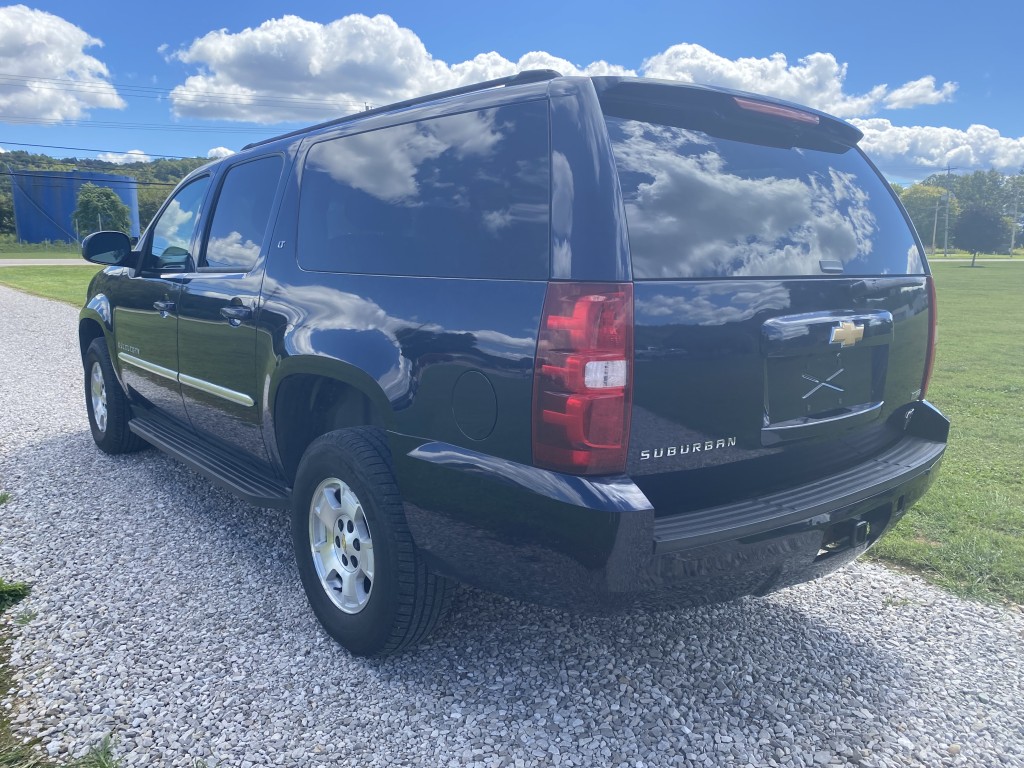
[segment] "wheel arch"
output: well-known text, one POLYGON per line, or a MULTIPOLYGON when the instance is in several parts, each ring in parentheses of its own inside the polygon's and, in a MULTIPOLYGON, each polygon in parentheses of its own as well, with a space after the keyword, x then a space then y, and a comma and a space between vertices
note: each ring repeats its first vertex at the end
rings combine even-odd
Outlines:
POLYGON ((78 329, 81 355, 83 359, 88 348, 92 341, 102 336, 107 338, 108 350, 114 358, 110 340, 112 333, 112 314, 109 298, 104 294, 95 294, 80 312, 78 329))
POLYGON ((351 427, 374 426, 387 430, 393 426, 394 413, 389 401, 377 382, 362 371, 341 361, 319 358, 290 358, 280 366, 268 392, 270 435, 268 446, 274 451, 287 480, 293 483, 299 462, 310 443, 327 432, 351 427))

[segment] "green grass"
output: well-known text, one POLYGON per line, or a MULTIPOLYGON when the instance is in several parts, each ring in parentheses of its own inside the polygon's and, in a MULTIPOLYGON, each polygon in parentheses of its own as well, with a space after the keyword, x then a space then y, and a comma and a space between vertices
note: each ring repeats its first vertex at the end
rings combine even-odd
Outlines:
POLYGON ((27 596, 29 592, 29 586, 21 582, 10 582, 0 579, 0 613, 4 612, 11 607, 27 596))
POLYGON ((1024 603, 1024 338, 1021 334, 1024 266, 991 263, 972 268, 964 264, 945 264, 932 259, 938 295, 939 323, 937 362, 928 396, 952 421, 949 448, 934 486, 874 552, 877 557, 914 570, 957 593, 983 599, 1024 603))
POLYGON ((37 243, 20 243, 12 235, 0 235, 0 259, 43 258, 65 258, 80 257, 80 246, 76 243, 51 242, 37 243))
POLYGON ((32 266, 0 267, 0 283, 35 295, 58 300, 80 307, 84 304, 86 290, 92 276, 101 268, 83 261, 81 266, 32 266))
MULTIPOLYGON (((999 259, 1024 258, 1024 249, 1016 248, 1012 256, 1006 253, 985 254, 979 253, 978 259, 999 259)), ((970 259, 972 255, 968 252, 952 249, 948 251, 948 258, 965 259, 970 259)), ((944 258, 942 249, 940 246, 935 253, 930 253, 930 247, 928 256, 929 260, 941 262, 944 258)))

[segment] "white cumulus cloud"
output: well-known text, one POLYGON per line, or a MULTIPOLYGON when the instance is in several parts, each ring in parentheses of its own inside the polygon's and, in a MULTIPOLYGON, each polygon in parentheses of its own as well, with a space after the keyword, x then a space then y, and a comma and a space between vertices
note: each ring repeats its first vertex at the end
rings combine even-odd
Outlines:
POLYGON ((149 162, 152 158, 139 149, 134 149, 124 153, 117 153, 109 152, 98 154, 97 159, 103 161, 118 164, 125 164, 139 162, 149 162))
POLYGON ((522 69, 553 68, 565 74, 636 74, 630 70, 601 61, 583 67, 543 52, 528 52, 515 63, 493 52, 480 54, 470 60, 451 65, 431 55, 417 35, 385 15, 369 16, 355 14, 324 24, 289 15, 234 33, 223 30, 209 32, 169 57, 200 69, 172 91, 171 100, 176 116, 219 118, 267 123, 289 120, 307 121, 350 113, 368 105, 381 105, 448 88, 512 74, 522 69))
MULTIPOLYGON (((527 69, 551 68, 567 75, 636 75, 723 86, 771 95, 803 104, 849 119, 866 133, 863 145, 885 171, 887 164, 932 169, 950 163, 965 168, 993 167, 1012 171, 1023 163, 1022 140, 1001 136, 997 130, 979 124, 964 130, 924 126, 900 127, 879 116, 885 110, 902 110, 952 101, 959 85, 926 75, 894 87, 882 82, 852 91, 847 82, 849 65, 828 52, 814 52, 792 61, 783 52, 764 57, 726 58, 694 43, 680 43, 648 57, 637 70, 605 61, 578 64, 544 51, 530 51, 513 61, 492 50, 453 64, 434 57, 414 31, 400 26, 389 16, 352 14, 324 24, 288 15, 236 32, 223 29, 209 32, 181 49, 161 48, 166 57, 194 68, 194 72, 171 92, 172 110, 177 116, 273 123, 287 120, 308 123, 449 88, 508 75, 527 69)), ((207 153, 212 159, 229 150, 218 146, 207 153)))
POLYGON ((217 146, 208 150, 206 157, 212 159, 219 159, 230 156, 236 152, 224 146, 217 146))
POLYGON ((4 84, 0 85, 0 120, 12 118, 40 118, 52 120, 66 120, 82 118, 90 108, 122 109, 126 105, 108 79, 109 75, 106 65, 98 59, 86 53, 86 49, 102 46, 102 42, 75 25, 58 16, 21 5, 0 8, 0 71, 5 75, 4 84), (52 79, 76 81, 78 87, 62 86, 56 89, 52 79))
POLYGON ((868 116, 882 105, 890 109, 907 108, 922 104, 934 104, 949 100, 957 88, 956 83, 948 82, 936 91, 934 76, 927 76, 905 84, 891 91, 886 84, 877 84, 864 93, 848 93, 844 87, 849 65, 837 61, 833 54, 818 52, 808 55, 791 64, 783 53, 776 53, 769 57, 729 59, 720 56, 699 45, 686 43, 675 45, 645 61, 641 70, 645 76, 716 85, 765 94, 811 106, 841 117, 868 116))
POLYGON ((951 100, 958 86, 955 82, 945 82, 940 89, 936 89, 936 79, 930 75, 907 83, 891 92, 885 97, 884 106, 890 109, 897 109, 910 108, 921 105, 929 105, 936 104, 951 100))
POLYGON ((934 126, 897 126, 885 118, 855 119, 850 121, 865 133, 860 145, 884 168, 887 160, 901 160, 928 169, 940 169, 949 164, 962 169, 979 168, 994 168, 1007 172, 1016 172, 1024 163, 1024 137, 1015 138, 1002 136, 998 130, 984 125, 972 125, 966 130, 934 126))
POLYGON ((699 45, 684 43, 675 45, 644 61, 642 69, 645 76, 721 86, 770 95, 814 107, 842 117, 871 113, 886 94, 887 86, 880 84, 861 94, 850 94, 843 90, 848 66, 839 62, 830 53, 812 53, 791 65, 784 54, 776 53, 766 58, 741 58, 733 60, 722 57, 699 45))

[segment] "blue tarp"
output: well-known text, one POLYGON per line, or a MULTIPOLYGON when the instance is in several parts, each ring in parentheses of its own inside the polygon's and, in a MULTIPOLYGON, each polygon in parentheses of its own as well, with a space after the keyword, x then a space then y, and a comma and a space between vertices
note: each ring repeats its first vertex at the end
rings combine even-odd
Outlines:
POLYGON ((131 177, 91 172, 73 171, 69 172, 47 171, 13 171, 11 175, 16 226, 18 237, 21 241, 33 243, 48 241, 74 242, 78 239, 72 218, 76 205, 79 188, 87 183, 112 189, 127 206, 130 214, 131 235, 137 237, 140 233, 137 188, 136 180, 131 177))

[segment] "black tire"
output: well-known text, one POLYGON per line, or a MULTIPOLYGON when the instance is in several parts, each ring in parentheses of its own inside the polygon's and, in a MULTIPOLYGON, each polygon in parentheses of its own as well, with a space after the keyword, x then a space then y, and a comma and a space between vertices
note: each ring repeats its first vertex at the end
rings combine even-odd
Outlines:
POLYGON ((148 445, 142 439, 130 431, 128 425, 130 418, 130 407, 126 396, 114 372, 105 339, 100 337, 93 340, 87 349, 84 359, 84 379, 86 404, 91 432, 96 445, 107 454, 119 454, 137 451, 148 445), (100 419, 95 411, 93 397, 93 373, 95 367, 101 375, 106 412, 100 419))
MULTIPOLYGON (((383 656, 404 650, 426 638, 448 611, 455 584, 431 571, 418 553, 408 529, 385 438, 379 430, 362 427, 329 432, 311 443, 299 464, 293 495, 292 537, 299 574, 310 605, 327 633, 355 656, 383 656), (344 610, 337 602, 351 599, 340 589, 341 577, 335 576, 333 593, 329 577, 322 578, 317 568, 336 574, 312 553, 314 538, 323 533, 323 547, 331 548, 334 532, 340 530, 344 538, 344 523, 330 533, 320 517, 312 524, 314 495, 331 494, 336 501, 349 490, 354 494, 372 542, 373 580, 356 575, 363 604, 344 610)), ((339 559, 355 553, 356 537, 332 550, 339 559)), ((337 567, 340 559, 331 561, 337 567)))

